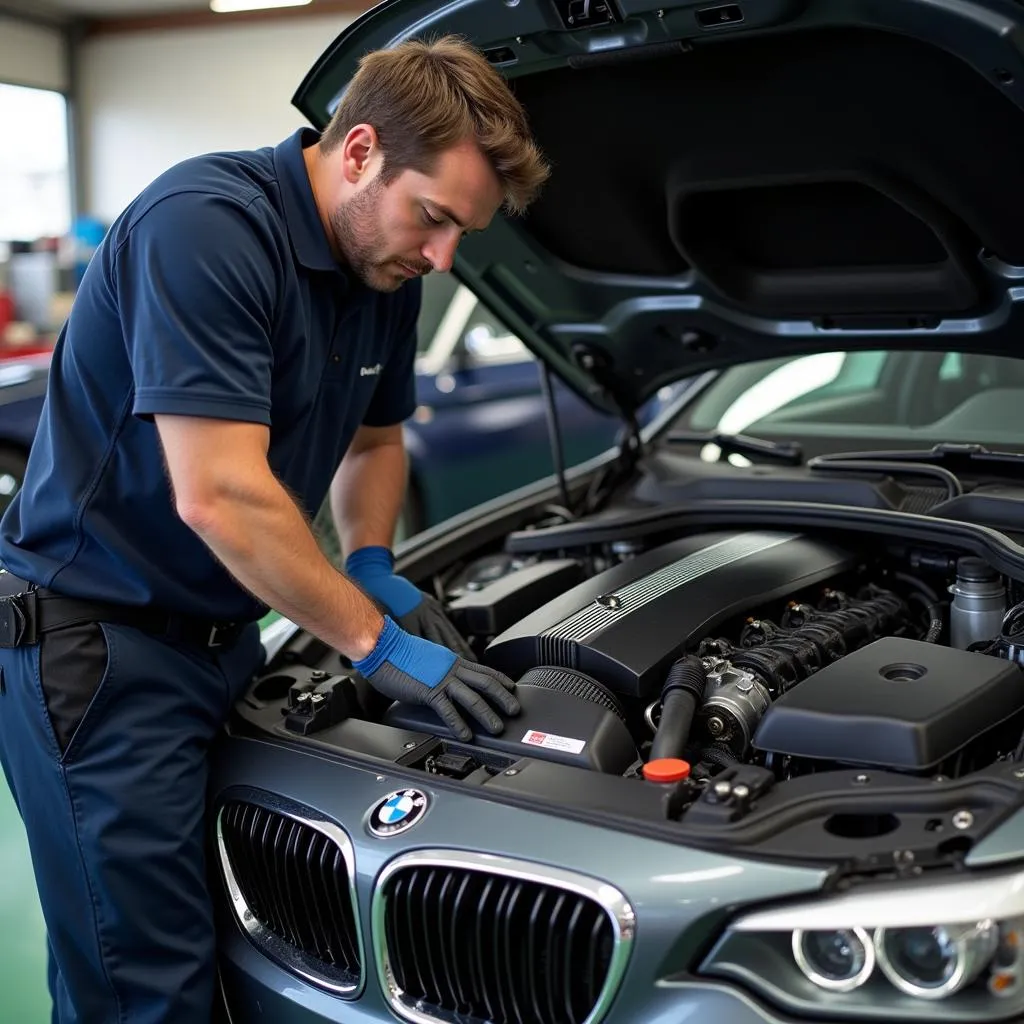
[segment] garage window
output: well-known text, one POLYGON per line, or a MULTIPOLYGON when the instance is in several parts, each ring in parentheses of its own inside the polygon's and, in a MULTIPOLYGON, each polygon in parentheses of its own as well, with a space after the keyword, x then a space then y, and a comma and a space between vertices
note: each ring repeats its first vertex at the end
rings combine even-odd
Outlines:
POLYGON ((0 242, 33 242, 38 239, 63 236, 69 232, 71 221, 71 200, 66 97, 56 91, 0 84, 0 184, 0 242))

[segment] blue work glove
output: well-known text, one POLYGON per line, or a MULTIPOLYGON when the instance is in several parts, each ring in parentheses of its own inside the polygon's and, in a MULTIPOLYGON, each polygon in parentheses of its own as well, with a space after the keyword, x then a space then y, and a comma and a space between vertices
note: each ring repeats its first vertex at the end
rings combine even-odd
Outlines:
POLYGON ((367 546, 352 552, 346 559, 344 571, 406 631, 449 648, 461 657, 474 658, 472 650, 447 617, 440 603, 433 597, 424 593, 405 578, 394 573, 394 560, 390 549, 380 546, 367 546))
POLYGON ((473 716, 490 734, 497 735, 503 731, 503 722, 484 699, 485 697, 507 715, 519 714, 520 705, 513 692, 516 684, 496 670, 464 660, 442 646, 412 635, 400 628, 390 616, 385 616, 385 624, 375 648, 365 659, 353 661, 353 666, 377 691, 394 700, 431 707, 455 736, 464 741, 472 739, 472 732, 457 709, 456 704, 473 716))

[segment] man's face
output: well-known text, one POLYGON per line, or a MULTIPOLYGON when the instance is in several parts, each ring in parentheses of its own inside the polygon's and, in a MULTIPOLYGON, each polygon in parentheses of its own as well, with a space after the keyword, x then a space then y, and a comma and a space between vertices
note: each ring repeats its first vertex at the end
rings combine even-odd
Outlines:
POLYGON ((328 214, 335 247, 356 274, 368 287, 385 292, 393 291, 410 278, 434 271, 443 272, 450 270, 458 243, 467 232, 485 228, 499 207, 503 198, 499 180, 485 157, 472 142, 462 143, 442 153, 429 175, 406 169, 385 186, 376 175, 328 214))

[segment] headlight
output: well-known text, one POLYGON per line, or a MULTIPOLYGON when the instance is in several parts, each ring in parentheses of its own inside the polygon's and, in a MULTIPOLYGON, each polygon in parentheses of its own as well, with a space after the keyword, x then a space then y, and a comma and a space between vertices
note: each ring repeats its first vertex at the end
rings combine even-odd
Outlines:
POLYGON ((805 976, 821 988, 839 992, 852 991, 867 981, 874 971, 876 960, 871 938, 862 928, 827 931, 805 931, 799 928, 792 932, 793 958, 805 976))
POLYGON ((977 1023, 1024 1014, 1024 877, 1023 873, 932 883, 903 881, 897 886, 869 886, 835 897, 753 913, 735 920, 700 967, 700 974, 729 978, 791 1012, 819 1017, 895 1020, 941 1020, 977 1023))
POLYGON ((943 926, 928 928, 878 929, 874 939, 879 966, 892 984, 905 993, 922 998, 941 999, 954 994, 973 982, 990 962, 999 944, 999 930, 990 920, 971 925, 943 926))

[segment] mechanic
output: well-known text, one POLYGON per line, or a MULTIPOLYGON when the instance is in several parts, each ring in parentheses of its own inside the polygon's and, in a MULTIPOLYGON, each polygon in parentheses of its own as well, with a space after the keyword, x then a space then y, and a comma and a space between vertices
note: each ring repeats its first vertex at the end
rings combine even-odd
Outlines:
POLYGON ((216 974, 214 928, 204 857, 207 753, 230 710, 262 665, 258 620, 272 607, 344 654, 377 690, 390 698, 430 705, 460 737, 471 736, 464 714, 494 734, 519 710, 512 681, 476 663, 437 602, 395 573, 391 551, 407 473, 400 423, 414 411, 414 359, 422 274, 448 271, 462 235, 485 227, 501 206, 516 214, 530 203, 549 173, 520 107, 500 75, 468 43, 449 37, 429 43, 410 42, 365 56, 323 136, 304 128, 274 148, 193 157, 160 175, 122 212, 92 260, 55 349, 45 406, 23 485, 0 526, 0 757, 27 831, 49 942, 54 1019, 65 1024, 200 1024, 211 1019, 216 974), (331 491, 346 562, 341 573, 320 551, 309 521, 331 491))

